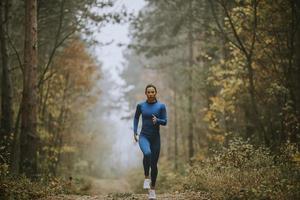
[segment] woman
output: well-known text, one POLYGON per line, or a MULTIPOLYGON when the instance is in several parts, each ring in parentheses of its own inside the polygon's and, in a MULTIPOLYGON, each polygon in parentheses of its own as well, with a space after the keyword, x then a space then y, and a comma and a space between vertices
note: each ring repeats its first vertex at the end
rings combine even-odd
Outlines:
POLYGON ((142 102, 137 105, 135 114, 134 119, 134 137, 135 141, 139 141, 139 145, 142 151, 144 156, 143 161, 144 172, 145 178, 143 188, 145 189, 149 189, 149 199, 156 199, 155 189, 155 185, 158 172, 157 163, 159 158, 160 148, 160 134, 159 130, 161 125, 165 126, 167 123, 167 118, 166 107, 163 103, 159 102, 156 98, 157 91, 154 85, 151 84, 146 86, 145 93, 147 100, 142 102), (139 136, 137 131, 139 120, 140 115, 142 115, 142 128, 139 136), (149 175, 150 167, 151 169, 151 181, 149 175))

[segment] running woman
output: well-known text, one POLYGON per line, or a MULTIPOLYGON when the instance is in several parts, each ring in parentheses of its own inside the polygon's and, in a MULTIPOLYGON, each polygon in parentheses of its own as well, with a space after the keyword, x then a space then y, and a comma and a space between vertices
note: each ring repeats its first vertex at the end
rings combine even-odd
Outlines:
POLYGON ((145 87, 145 93, 147 100, 142 102, 137 105, 134 118, 134 138, 137 143, 138 140, 140 148, 144 155, 143 159, 143 163, 144 171, 145 178, 143 186, 144 189, 149 189, 149 199, 156 199, 155 189, 155 185, 158 172, 157 164, 158 162, 160 150, 160 125, 166 126, 167 122, 167 117, 166 108, 165 104, 159 102, 156 98, 157 90, 155 86, 150 84, 145 87), (142 128, 139 136, 137 132, 139 120, 140 115, 142 115, 142 128), (151 180, 149 177, 149 173, 151 167, 151 180))

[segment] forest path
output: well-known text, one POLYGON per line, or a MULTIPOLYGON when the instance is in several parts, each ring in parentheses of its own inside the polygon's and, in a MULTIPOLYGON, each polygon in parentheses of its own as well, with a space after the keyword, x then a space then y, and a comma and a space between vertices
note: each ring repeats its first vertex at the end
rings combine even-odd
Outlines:
MULTIPOLYGON (((60 195, 52 196, 45 199, 48 200, 122 200, 144 200, 148 199, 148 194, 147 190, 142 194, 137 194, 133 193, 129 183, 125 180, 121 179, 99 179, 91 178, 91 187, 88 191, 89 195, 60 195)), ((180 193, 169 193, 157 194, 157 200, 209 200, 210 198, 205 193, 201 192, 196 192, 180 193)))
MULTIPOLYGON (((83 195, 65 195, 53 196, 46 199, 48 200, 145 200, 149 199, 147 193, 143 194, 123 193, 109 193, 111 194, 101 195, 89 195, 91 196, 83 195)), ((190 193, 192 192, 188 193, 181 193, 173 194, 167 193, 161 194, 157 194, 157 200, 210 200, 210 198, 205 194, 200 192, 196 192, 190 193)))
POLYGON ((127 180, 123 179, 105 179, 89 178, 91 182, 91 187, 88 191, 88 194, 92 195, 96 195, 114 193, 125 193, 132 192, 131 186, 130 185, 127 180))

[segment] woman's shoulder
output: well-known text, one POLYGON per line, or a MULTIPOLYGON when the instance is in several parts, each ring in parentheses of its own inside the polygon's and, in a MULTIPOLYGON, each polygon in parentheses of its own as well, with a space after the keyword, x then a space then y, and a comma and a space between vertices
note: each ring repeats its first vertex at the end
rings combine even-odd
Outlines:
POLYGON ((139 102, 138 101, 137 106, 141 106, 147 102, 144 100, 139 102))
POLYGON ((160 101, 157 101, 158 104, 162 107, 166 107, 166 104, 160 101))

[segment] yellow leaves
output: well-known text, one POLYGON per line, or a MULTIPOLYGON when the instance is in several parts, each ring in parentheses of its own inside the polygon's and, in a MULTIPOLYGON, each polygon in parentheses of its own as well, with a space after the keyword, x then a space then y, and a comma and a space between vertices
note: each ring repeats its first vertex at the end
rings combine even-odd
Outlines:
POLYGON ((225 140, 225 136, 221 134, 208 134, 207 137, 210 141, 220 143, 218 144, 222 144, 225 140))
POLYGON ((208 122, 209 127, 208 125, 209 130, 213 131, 211 132, 219 133, 223 130, 220 129, 219 121, 217 117, 217 113, 215 111, 209 110, 208 110, 204 116, 203 119, 204 121, 208 122))
MULTIPOLYGON (((211 112, 217 112, 215 113, 225 114, 225 112, 230 113, 234 113, 235 111, 235 98, 232 97, 231 100, 227 100, 227 101, 219 96, 214 96, 216 97, 211 97, 210 99, 212 103, 211 103, 209 108, 211 112)), ((209 113, 208 111, 207 114, 209 113)))
POLYGON ((99 93, 95 87, 98 79, 100 78, 100 68, 88 52, 83 42, 79 40, 73 40, 63 49, 53 62, 53 64, 49 70, 45 75, 45 77, 50 77, 42 84, 41 95, 42 102, 41 106, 41 110, 46 112, 39 112, 46 115, 38 118, 47 122, 46 126, 41 126, 39 131, 41 140, 46 144, 42 150, 45 152, 50 152, 49 156, 46 160, 56 161, 58 153, 73 153, 77 151, 80 143, 87 142, 88 138, 79 136, 82 135, 82 122, 84 122, 84 116, 89 107, 97 101, 99 93), (55 142, 57 143, 58 138, 62 138, 63 144, 62 149, 58 149, 61 147, 55 147, 55 142))
MULTIPOLYGON (((48 84, 50 84, 49 89, 47 100, 47 104, 54 117, 58 117, 62 106, 67 107, 72 111, 72 107, 76 107, 77 110, 86 109, 82 106, 92 105, 91 104, 96 102, 95 97, 91 98, 92 97, 91 92, 96 83, 100 76, 100 69, 96 64, 94 60, 88 52, 83 42, 79 40, 72 40, 63 50, 60 55, 59 54, 54 62, 53 69, 46 74, 48 77, 53 71, 55 72, 51 79, 50 78, 48 84), (82 107, 78 107, 79 104, 82 107)), ((47 92, 46 88, 43 92, 44 97, 47 92)))
POLYGON ((274 42, 274 39, 272 38, 267 38, 265 41, 266 44, 268 45, 274 42))
MULTIPOLYGON (((225 131, 223 130, 223 126, 222 124, 224 120, 228 120, 230 119, 229 115, 235 113, 236 108, 234 102, 235 101, 227 101, 219 96, 215 96, 210 98, 211 103, 208 110, 206 112, 203 119, 204 121, 208 122, 208 127, 211 132, 220 134, 222 136, 225 131)), ((212 139, 212 140, 221 142, 224 138, 220 137, 214 138, 209 138, 213 136, 208 136, 208 138, 212 139)))
POLYGON ((210 99, 212 103, 210 106, 210 109, 216 111, 223 113, 224 113, 225 107, 225 100, 219 97, 211 97, 210 99))
POLYGON ((238 50, 233 46, 230 52, 231 56, 228 60, 221 59, 219 63, 215 65, 210 68, 210 72, 211 76, 208 78, 208 81, 219 89, 217 94, 210 98, 210 102, 208 110, 207 110, 203 119, 204 121, 208 122, 208 127, 210 131, 215 136, 207 136, 213 141, 222 143, 225 137, 225 127, 224 122, 230 120, 234 120, 238 109, 239 109, 238 104, 242 95, 246 93, 247 89, 247 84, 243 78, 245 71, 245 62, 244 58, 238 50))
POLYGON ((295 154, 294 155, 292 159, 294 161, 298 163, 300 167, 300 152, 298 152, 295 154))
POLYGON ((62 147, 62 152, 67 153, 72 153, 76 152, 76 147, 75 146, 65 145, 62 147))
POLYGON ((241 79, 233 80, 235 79, 230 79, 223 83, 223 86, 221 90, 220 91, 220 95, 226 99, 230 100, 230 98, 235 99, 235 95, 237 95, 241 92, 242 92, 244 86, 243 82, 244 83, 241 79))
POLYGON ((212 112, 214 111, 208 110, 205 115, 203 119, 204 121, 208 122, 213 120, 215 116, 214 114, 216 113, 212 112))
POLYGON ((201 152, 197 153, 194 157, 194 160, 197 161, 202 161, 206 159, 206 158, 203 152, 201 152))

